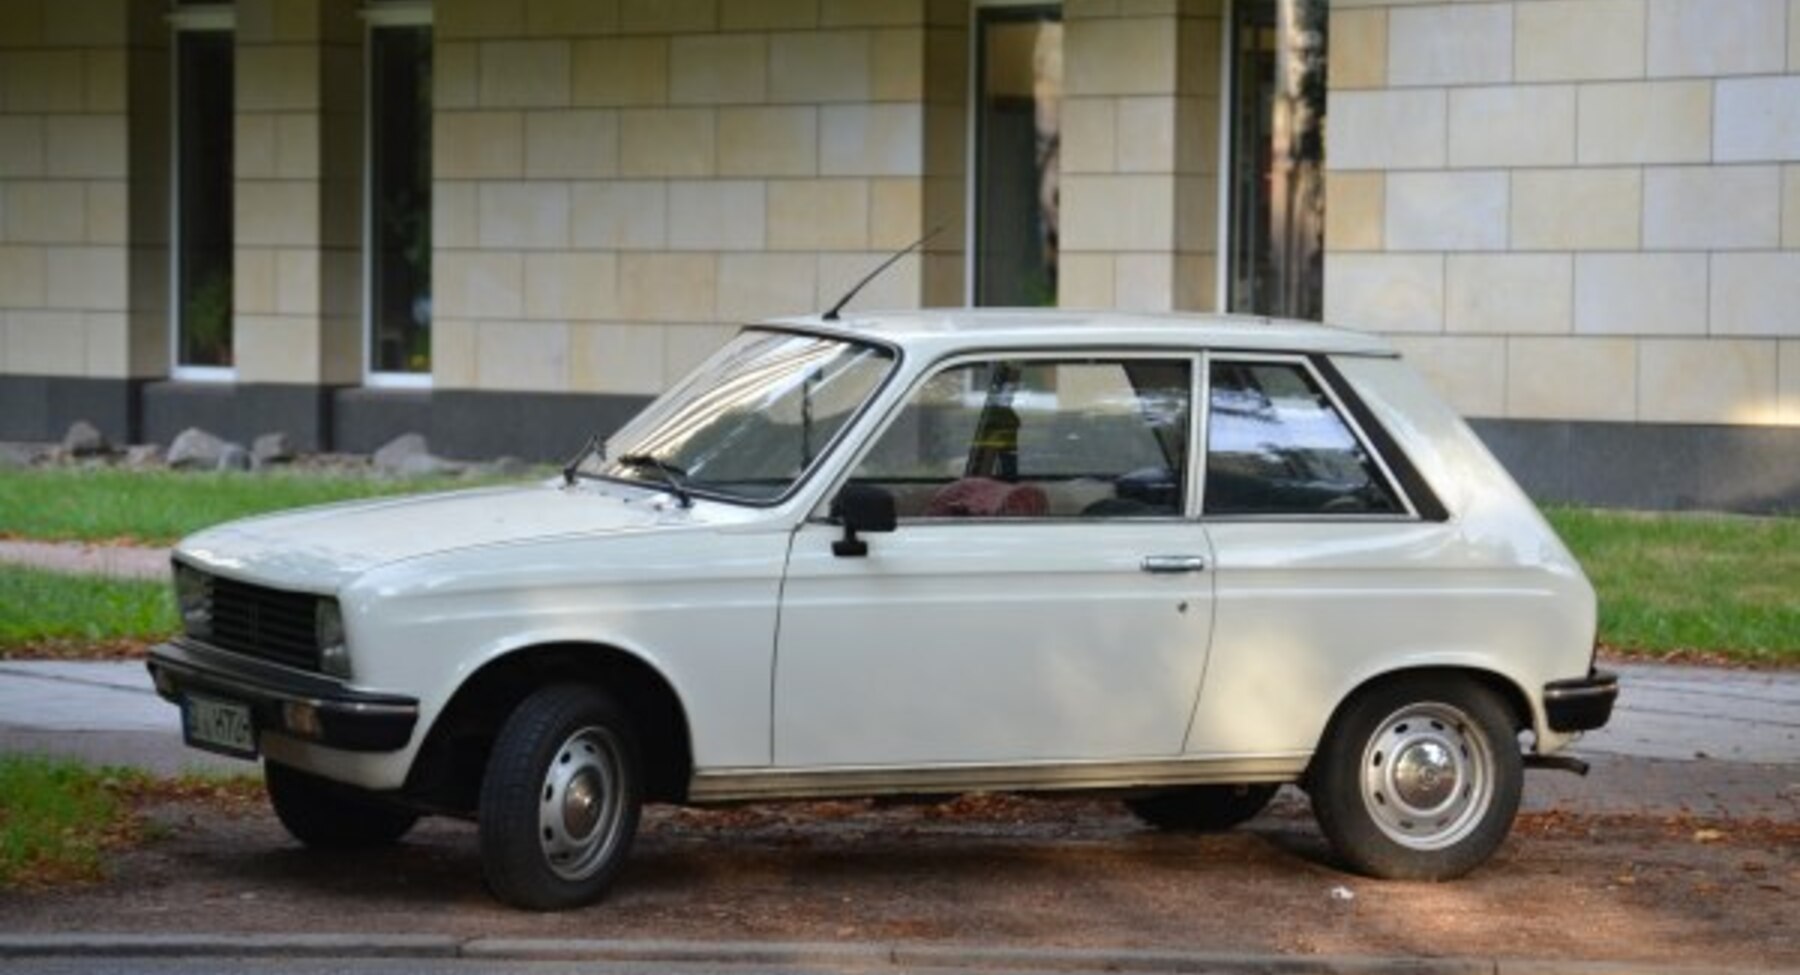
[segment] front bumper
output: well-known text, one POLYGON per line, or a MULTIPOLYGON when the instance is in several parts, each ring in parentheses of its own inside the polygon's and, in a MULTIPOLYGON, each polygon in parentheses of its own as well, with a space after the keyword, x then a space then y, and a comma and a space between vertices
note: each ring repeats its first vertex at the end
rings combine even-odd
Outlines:
POLYGON ((349 689, 335 680, 232 654, 184 638, 152 648, 147 665, 160 696, 178 704, 187 694, 196 692, 245 704, 251 709, 257 732, 270 731, 307 740, 332 748, 358 752, 391 752, 407 746, 419 717, 418 701, 409 697, 349 689), (310 708, 317 725, 296 729, 288 716, 297 708, 310 708))
POLYGON ((1581 732, 1602 727, 1608 721, 1618 694, 1618 679, 1616 674, 1607 671, 1591 670, 1587 677, 1555 681, 1546 684, 1543 693, 1547 722, 1552 731, 1567 733, 1581 732))

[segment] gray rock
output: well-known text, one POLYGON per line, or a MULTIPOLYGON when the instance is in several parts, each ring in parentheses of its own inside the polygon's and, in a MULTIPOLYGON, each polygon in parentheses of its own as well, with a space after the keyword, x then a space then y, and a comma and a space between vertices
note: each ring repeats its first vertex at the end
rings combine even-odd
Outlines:
POLYGON ((156 444, 142 444, 128 447, 125 453, 124 462, 125 466, 136 469, 142 469, 160 466, 164 459, 162 448, 156 444))
POLYGON ((275 464, 283 464, 293 460, 294 454, 288 436, 285 432, 270 432, 255 437, 250 450, 250 456, 255 466, 260 467, 275 464))
POLYGON ((31 466, 37 460, 41 453, 41 448, 32 444, 5 442, 0 444, 0 468, 14 468, 31 466))
POLYGON ((463 473, 468 465, 427 454, 407 455, 392 472, 405 477, 445 476, 463 473))
POLYGON ((424 436, 417 433, 407 433, 395 438, 377 450, 371 459, 375 470, 391 473, 403 473, 409 458, 430 456, 429 446, 424 436))
POLYGON ((216 463, 216 469, 222 471, 249 471, 252 465, 250 452, 242 446, 234 443, 227 443, 220 453, 216 463))
POLYGON ((84 457, 105 454, 110 450, 110 446, 101 432, 88 421, 78 420, 70 426, 61 442, 61 448, 69 457, 84 457))
POLYGON ((198 428, 189 428, 182 431, 171 444, 167 454, 167 461, 170 468, 211 470, 219 467, 220 458, 229 444, 221 438, 198 428))

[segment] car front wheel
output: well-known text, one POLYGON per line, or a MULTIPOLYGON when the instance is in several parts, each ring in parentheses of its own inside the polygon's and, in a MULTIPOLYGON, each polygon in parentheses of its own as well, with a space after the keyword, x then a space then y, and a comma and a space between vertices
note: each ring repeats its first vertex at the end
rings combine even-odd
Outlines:
POLYGON ((496 897, 514 906, 534 910, 560 910, 593 902, 605 892, 622 866, 635 835, 642 803, 642 782, 635 734, 627 715, 609 696, 597 688, 572 684, 547 687, 527 697, 503 724, 488 761, 479 797, 480 847, 486 881, 496 897))
POLYGON ((1411 677, 1380 684, 1354 697, 1333 723, 1316 755, 1310 791, 1319 825, 1339 854, 1356 872, 1387 879, 1442 880, 1461 876, 1487 860, 1504 840, 1516 815, 1522 789, 1523 765, 1511 709, 1493 690, 1472 681, 1411 677))

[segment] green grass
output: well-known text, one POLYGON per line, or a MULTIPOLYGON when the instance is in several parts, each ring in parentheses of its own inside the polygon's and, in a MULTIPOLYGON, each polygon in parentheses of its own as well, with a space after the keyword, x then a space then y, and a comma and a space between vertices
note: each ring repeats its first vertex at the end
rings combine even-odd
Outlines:
POLYGON ((1759 518, 1692 514, 1644 514, 1560 508, 1545 513, 1581 562, 1599 594, 1601 640, 1609 647, 1630 654, 1718 656, 1743 662, 1800 665, 1800 517, 1759 518))
POLYGON ((171 635, 178 628, 171 590, 167 583, 64 574, 0 564, 0 653, 29 650, 35 655, 63 655, 72 648, 106 646, 123 641, 143 641, 171 635))
POLYGON ((30 755, 0 755, 0 889, 98 879, 102 874, 102 853, 129 840, 136 831, 136 820, 124 791, 140 774, 114 769, 97 769, 70 762, 30 755))
POLYGON ((387 480, 364 476, 293 473, 193 473, 68 469, 37 469, 0 473, 0 536, 41 540, 120 541, 165 545, 202 528, 241 517, 302 506, 370 497, 448 489, 492 482, 460 481, 437 478, 387 480))

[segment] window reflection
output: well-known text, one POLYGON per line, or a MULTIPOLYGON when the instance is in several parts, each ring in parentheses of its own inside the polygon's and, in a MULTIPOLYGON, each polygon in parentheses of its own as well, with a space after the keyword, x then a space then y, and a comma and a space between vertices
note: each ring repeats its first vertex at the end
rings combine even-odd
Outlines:
POLYGON ((226 31, 183 31, 176 33, 177 149, 176 278, 177 366, 231 367, 232 363, 233 176, 233 37, 226 31))
POLYGON ((431 279, 431 35, 429 26, 380 27, 371 32, 370 103, 371 107, 370 254, 370 360, 372 372, 430 372, 431 279))
POLYGON ((974 287, 975 305, 1048 306, 1056 303, 1059 224, 1059 168, 1062 85, 1062 27, 1056 6, 980 8, 976 41, 978 64, 974 287))

